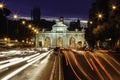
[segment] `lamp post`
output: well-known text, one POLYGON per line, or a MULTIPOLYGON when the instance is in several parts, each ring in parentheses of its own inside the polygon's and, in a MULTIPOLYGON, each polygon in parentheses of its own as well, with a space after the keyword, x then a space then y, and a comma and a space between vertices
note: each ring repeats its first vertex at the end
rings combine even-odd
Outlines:
POLYGON ((13 14, 13 18, 16 22, 16 28, 17 26, 16 33, 18 34, 14 37, 19 38, 17 37, 19 32, 18 27, 17 18, 18 20, 18 15, 17 14, 13 14))
POLYGON ((93 21, 88 22, 91 24, 93 24, 93 21))
POLYGON ((38 45, 38 38, 39 30, 37 29, 34 30, 35 36, 35 46, 37 49, 38 45))
POLYGON ((112 6, 112 10, 116 10, 117 8, 117 6, 113 4, 112 6))
POLYGON ((101 25, 103 23, 103 19, 104 17, 102 12, 100 12, 97 14, 98 24, 99 25, 101 25))
POLYGON ((18 15, 16 14, 14 14, 13 17, 16 21, 18 17, 18 15))
MULTIPOLYGON (((18 16, 19 15, 15 14, 14 13, 13 18, 16 22, 17 23, 18 16)), ((17 26, 17 30, 18 30, 18 25, 15 26, 17 26)), ((17 31, 17 32, 18 32, 19 31, 17 31)))
POLYGON ((97 16, 99 20, 102 20, 103 16, 103 14, 102 13, 98 13, 97 16))
MULTIPOLYGON (((8 37, 8 21, 6 17, 6 24, 5 22, 6 26, 6 34, 5 35, 7 39, 8 37)), ((5 6, 4 3, 0 3, 0 11, 1 9, 2 13, 5 6)), ((3 15, 4 15, 5 14, 3 14, 3 15)))
POLYGON ((29 29, 33 27, 32 26, 30 23, 28 26, 29 29))
POLYGON ((24 21, 23 19, 22 24, 25 25, 26 23, 25 19, 24 21))
POLYGON ((2 3, 0 3, 0 9, 3 9, 4 8, 4 4, 2 3))

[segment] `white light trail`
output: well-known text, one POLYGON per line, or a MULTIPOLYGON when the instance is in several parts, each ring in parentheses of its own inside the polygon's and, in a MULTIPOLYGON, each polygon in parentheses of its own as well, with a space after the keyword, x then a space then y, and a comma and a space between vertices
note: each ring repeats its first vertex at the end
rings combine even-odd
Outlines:
POLYGON ((47 62, 48 62, 48 60, 50 56, 50 54, 48 54, 48 55, 45 59, 40 62, 42 64, 43 64, 47 62))
POLYGON ((31 65, 35 62, 41 58, 37 58, 37 59, 23 66, 19 68, 13 72, 9 74, 0 80, 7 80, 11 78, 17 74, 25 69, 31 65))
POLYGON ((0 62, 0 64, 3 64, 11 62, 17 61, 21 59, 24 59, 22 58, 15 58, 6 60, 0 62))
MULTIPOLYGON (((48 55, 48 54, 50 51, 47 52, 42 54, 38 56, 37 57, 37 58, 27 64, 26 64, 23 66, 14 71, 3 78, 0 80, 7 80, 11 78, 25 69, 37 61, 48 55)), ((27 58, 26 57, 26 59, 27 59, 27 58)))
POLYGON ((0 71, 5 68, 7 68, 14 65, 24 62, 34 57, 39 55, 39 53, 28 57, 23 58, 19 58, 19 59, 13 62, 5 64, 0 66, 0 71))

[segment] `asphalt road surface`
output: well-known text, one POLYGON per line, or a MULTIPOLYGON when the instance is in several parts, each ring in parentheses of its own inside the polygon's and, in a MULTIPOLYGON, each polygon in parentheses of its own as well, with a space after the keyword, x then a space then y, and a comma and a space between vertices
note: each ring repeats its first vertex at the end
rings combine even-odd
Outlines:
POLYGON ((0 80, 59 80, 60 76, 59 78, 60 73, 59 75, 60 72, 59 69, 60 66, 59 65, 60 58, 59 60, 59 55, 58 55, 51 50, 49 51, 48 51, 41 53, 35 53, 29 56, 27 56, 23 58, 19 57, 20 58, 15 58, 15 60, 13 56, 13 59, 9 59, 1 61, 0 62, 1 62, 0 69, 0 80))
POLYGON ((97 50, 93 52, 89 51, 80 51, 72 49, 62 49, 54 51, 52 50, 41 53, 34 51, 29 51, 29 53, 21 51, 14 52, 12 51, 2 53, 0 54, 6 54, 5 56, 2 56, 6 58, 2 58, 1 56, 0 65, 0 80, 120 80, 120 54, 118 53, 109 52, 105 50, 97 50), (12 53, 17 53, 17 57, 12 53), (8 53, 10 54, 9 56, 8 53), (11 56, 12 54, 12 58, 11 56), (11 52, 11 55, 10 53, 11 52))
MULTIPOLYGON (((63 49, 65 50, 61 50, 62 56, 62 61, 64 76, 64 80, 120 80, 120 65, 115 56, 114 57, 108 52, 104 51, 100 50, 102 51, 96 51, 92 52, 88 51, 79 51, 68 49, 63 49)), ((120 58, 120 55, 116 55, 119 56, 120 58)))

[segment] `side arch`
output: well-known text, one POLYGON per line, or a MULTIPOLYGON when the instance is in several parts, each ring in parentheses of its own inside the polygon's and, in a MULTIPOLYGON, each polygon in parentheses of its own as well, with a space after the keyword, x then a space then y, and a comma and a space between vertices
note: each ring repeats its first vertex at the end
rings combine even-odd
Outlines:
POLYGON ((63 45, 63 41, 62 37, 58 37, 60 38, 57 38, 57 47, 62 47, 63 45))
POLYGON ((46 37, 44 41, 44 47, 49 48, 51 45, 51 41, 50 37, 46 37))

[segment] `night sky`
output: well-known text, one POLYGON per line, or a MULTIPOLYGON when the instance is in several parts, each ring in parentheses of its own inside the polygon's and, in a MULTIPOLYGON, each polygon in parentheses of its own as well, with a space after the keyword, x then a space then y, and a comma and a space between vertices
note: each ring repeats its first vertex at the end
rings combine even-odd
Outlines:
POLYGON ((5 7, 9 9, 11 11, 13 12, 11 13, 16 13, 20 15, 21 16, 28 17, 30 16, 30 12, 32 8, 38 6, 36 7, 40 7, 41 11, 41 17, 60 17, 60 16, 72 18, 80 18, 87 19, 88 17, 88 12, 91 7, 92 3, 96 1, 94 0, 0 0, 0 2, 4 2, 5 3, 5 7))

